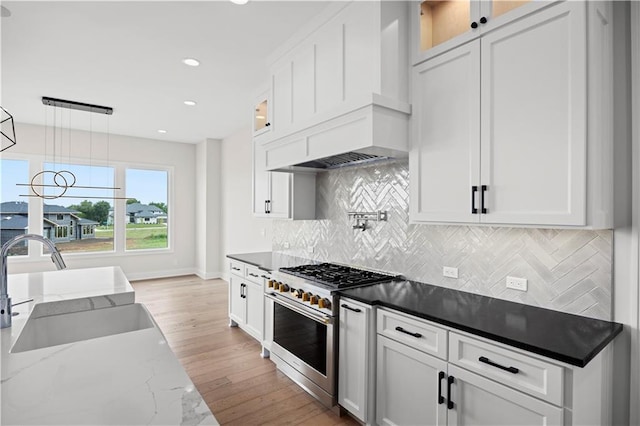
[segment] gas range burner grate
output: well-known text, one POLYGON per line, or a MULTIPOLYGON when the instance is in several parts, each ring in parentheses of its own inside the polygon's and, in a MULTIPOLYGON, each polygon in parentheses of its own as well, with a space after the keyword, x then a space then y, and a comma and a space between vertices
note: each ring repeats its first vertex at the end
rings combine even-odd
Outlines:
POLYGON ((397 277, 376 272, 353 268, 347 266, 329 263, 323 263, 321 264, 315 264, 303 265, 295 267, 284 267, 279 269, 279 271, 335 288, 343 288, 385 281, 390 281, 396 279, 397 277))

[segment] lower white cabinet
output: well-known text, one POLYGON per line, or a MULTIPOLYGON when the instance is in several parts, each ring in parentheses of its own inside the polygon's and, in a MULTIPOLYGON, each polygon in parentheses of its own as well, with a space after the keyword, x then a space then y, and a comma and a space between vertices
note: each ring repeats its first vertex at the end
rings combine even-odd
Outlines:
POLYGON ((447 425, 492 425, 499 426, 526 425, 531 426, 536 425, 547 426, 563 424, 563 409, 548 403, 539 400, 453 365, 449 363, 447 382, 451 381, 451 392, 448 402, 452 408, 447 411, 447 425))
POLYGON ((375 307, 343 298, 340 303, 339 404, 365 424, 394 425, 554 425, 610 424, 612 420, 612 352, 609 345, 583 368, 575 367, 393 310, 375 307))
POLYGON ((377 389, 376 420, 379 425, 446 425, 447 414, 446 403, 440 394, 446 385, 445 381, 446 362, 378 334, 377 339, 377 389))
POLYGON ((264 293, 262 281, 262 277, 258 274, 256 279, 251 276, 257 268, 235 261, 231 261, 231 272, 229 280, 229 310, 230 326, 237 326, 262 343, 264 332, 264 293))
POLYGON ((373 394, 368 392, 374 385, 373 381, 374 357, 375 328, 372 322, 373 314, 371 306, 347 299, 342 299, 340 303, 339 334, 339 350, 338 403, 360 421, 367 423, 373 418, 373 394))

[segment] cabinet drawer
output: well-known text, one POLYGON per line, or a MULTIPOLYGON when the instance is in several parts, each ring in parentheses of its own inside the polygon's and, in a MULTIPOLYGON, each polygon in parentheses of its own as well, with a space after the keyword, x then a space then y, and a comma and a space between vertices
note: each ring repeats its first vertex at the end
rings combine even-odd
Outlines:
POLYGON ((403 314, 381 309, 377 309, 377 333, 385 336, 421 351, 435 356, 442 359, 447 359, 447 331, 418 319, 411 318, 403 314))
POLYGON ((449 332, 449 362, 496 381, 559 406, 563 405, 563 368, 559 366, 500 347, 451 332, 449 332))
POLYGON ((245 276, 245 264, 241 262, 233 260, 231 260, 230 263, 230 273, 243 277, 245 276))
POLYGON ((245 272, 244 277, 248 280, 262 286, 264 277, 262 276, 266 276, 265 272, 258 268, 254 266, 246 265, 245 268, 245 272))

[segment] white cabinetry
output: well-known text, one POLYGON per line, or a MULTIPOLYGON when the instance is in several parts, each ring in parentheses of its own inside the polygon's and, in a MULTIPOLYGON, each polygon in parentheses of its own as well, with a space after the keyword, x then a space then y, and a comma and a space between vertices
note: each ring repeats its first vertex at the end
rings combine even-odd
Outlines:
POLYGON ((272 57, 271 80, 273 115, 271 130, 267 136, 261 139, 267 153, 261 166, 268 170, 294 170, 291 166, 336 154, 352 151, 365 152, 375 155, 399 154, 405 156, 408 150, 408 116, 411 110, 408 101, 408 10, 406 2, 337 2, 328 6, 326 11, 276 52, 272 57))
POLYGON ((264 272, 254 266, 233 260, 229 262, 231 272, 229 280, 229 310, 230 326, 238 326, 262 343, 264 334, 264 295, 263 278, 264 272))
MULTIPOLYGON (((609 424, 611 420, 611 350, 607 347, 583 368, 573 367, 475 336, 440 326, 418 318, 385 308, 375 308, 376 316, 376 423, 382 425, 467 425, 471 424, 502 425, 554 425, 609 424)), ((348 357, 341 360, 341 368, 358 369, 359 363, 348 357)), ((361 380, 360 386, 370 386, 366 392, 371 392, 372 381, 361 381, 362 377, 354 374, 348 377, 352 380, 361 380)))
POLYGON ((266 155, 264 148, 258 141, 254 139, 253 146, 253 187, 252 202, 254 215, 260 217, 299 219, 315 219, 315 174, 303 173, 294 174, 282 172, 270 172, 265 170, 264 166, 266 155))
POLYGON ((370 306, 348 299, 342 299, 340 303, 339 358, 338 403, 358 419, 365 423, 370 423, 373 419, 373 377, 375 365, 375 331, 373 313, 370 306))
POLYGON ((611 226, 611 178, 612 174, 610 118, 606 96, 611 84, 610 62, 606 61, 610 28, 606 20, 610 15, 610 5, 592 2, 562 2, 505 25, 470 42, 416 66, 413 73, 414 101, 412 144, 410 153, 411 185, 410 218, 416 222, 468 223, 606 228, 611 226), (587 118, 596 104, 602 115, 587 131, 587 118), (587 26, 587 13, 604 17, 599 20, 591 19, 587 26), (587 71, 597 76, 598 81, 587 80, 587 71), (593 35, 587 38, 587 28, 593 35))

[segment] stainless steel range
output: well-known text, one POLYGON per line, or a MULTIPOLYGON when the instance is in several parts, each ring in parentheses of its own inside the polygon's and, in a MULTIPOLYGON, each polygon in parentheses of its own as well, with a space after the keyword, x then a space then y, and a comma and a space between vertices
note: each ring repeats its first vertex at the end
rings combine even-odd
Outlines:
POLYGON ((272 360, 276 363, 279 369, 327 406, 331 407, 337 404, 337 360, 338 322, 339 312, 337 290, 379 282, 395 280, 397 276, 336 264, 322 263, 283 268, 273 275, 274 279, 265 284, 265 295, 267 302, 267 328, 272 328, 268 334, 273 337, 270 347, 272 360))

